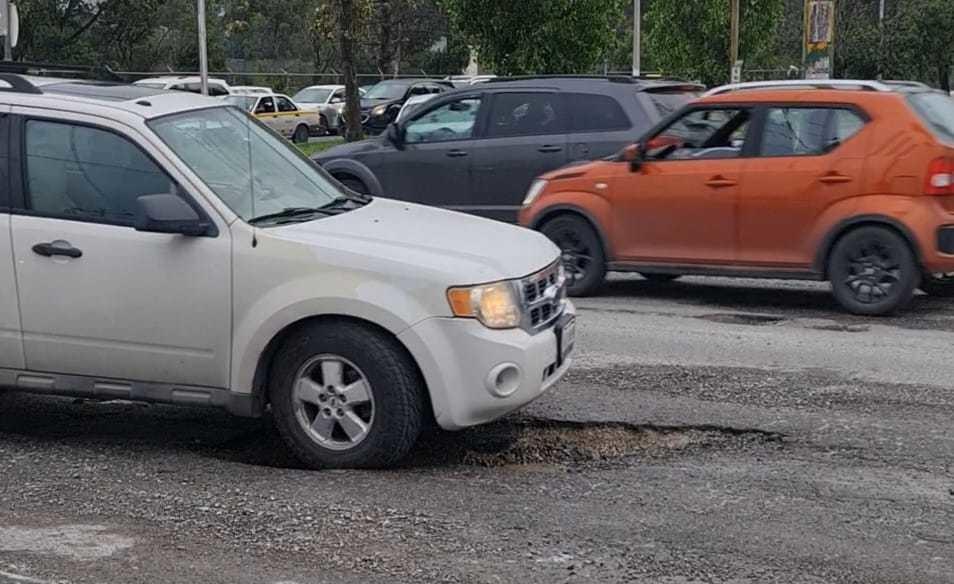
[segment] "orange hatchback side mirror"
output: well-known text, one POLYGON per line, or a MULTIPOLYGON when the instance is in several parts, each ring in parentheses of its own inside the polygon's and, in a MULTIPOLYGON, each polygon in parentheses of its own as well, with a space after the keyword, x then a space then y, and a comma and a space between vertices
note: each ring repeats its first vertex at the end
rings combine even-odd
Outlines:
POLYGON ((643 149, 641 143, 635 143, 624 148, 621 156, 622 160, 630 164, 631 170, 635 171, 638 170, 642 163, 643 157, 643 149))

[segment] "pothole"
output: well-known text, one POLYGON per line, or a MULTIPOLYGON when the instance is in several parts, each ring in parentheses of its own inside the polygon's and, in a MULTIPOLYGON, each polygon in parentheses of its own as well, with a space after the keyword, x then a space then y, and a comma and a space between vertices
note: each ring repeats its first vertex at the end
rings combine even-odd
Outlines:
MULTIPOLYGON (((567 466, 598 462, 620 461, 633 457, 659 457, 699 448, 753 448, 782 442, 782 435, 756 429, 742 429, 713 426, 660 426, 605 422, 580 422, 556 421, 518 416, 457 432, 434 431, 422 437, 413 453, 401 466, 405 468, 426 468, 461 466, 500 467, 507 466, 542 467, 567 466)), ((211 452, 215 457, 251 465, 296 469, 306 468, 291 455, 273 428, 263 427, 236 437, 220 445, 211 452)))
POLYGON ((815 330, 856 333, 865 332, 870 331, 870 327, 866 325, 857 325, 833 323, 834 324, 824 324, 814 325, 807 327, 815 330))
POLYGON ((698 316, 696 318, 703 320, 725 324, 732 324, 756 326, 775 324, 785 321, 784 317, 772 315, 748 313, 717 313, 698 316))
POLYGON ((617 460, 635 456, 651 456, 698 447, 727 446, 733 443, 740 445, 758 443, 781 442, 781 435, 761 431, 711 427, 673 427, 645 426, 605 422, 568 422, 524 418, 503 421, 455 433, 443 433, 424 440, 410 464, 426 466, 456 464, 490 467, 517 465, 568 465, 617 460))

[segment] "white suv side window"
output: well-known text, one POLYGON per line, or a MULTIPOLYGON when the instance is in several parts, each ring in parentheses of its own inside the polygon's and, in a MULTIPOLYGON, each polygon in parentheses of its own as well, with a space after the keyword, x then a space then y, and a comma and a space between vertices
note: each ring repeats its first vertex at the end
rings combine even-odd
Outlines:
POLYGON ((156 164, 137 147, 126 139, 112 132, 86 126, 38 120, 28 120, 25 128, 27 207, 37 214, 54 217, 98 220, 109 223, 132 224, 137 206, 136 199, 143 195, 177 192, 175 184, 156 164))
POLYGON ((411 121, 406 127, 405 140, 408 143, 437 142, 468 139, 472 137, 474 128, 481 101, 478 97, 461 99, 439 107, 411 121))

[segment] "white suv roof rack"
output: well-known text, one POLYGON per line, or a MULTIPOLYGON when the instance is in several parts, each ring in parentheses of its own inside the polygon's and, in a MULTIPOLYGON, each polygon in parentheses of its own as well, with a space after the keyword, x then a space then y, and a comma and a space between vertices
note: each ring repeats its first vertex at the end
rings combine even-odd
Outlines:
POLYGON ((793 80, 782 80, 747 82, 725 85, 711 89, 703 96, 712 96, 737 91, 767 89, 796 89, 800 88, 813 89, 859 89, 872 91, 887 92, 893 91, 892 85, 913 86, 919 87, 923 85, 915 82, 887 82, 867 80, 808 80, 797 79, 793 80))

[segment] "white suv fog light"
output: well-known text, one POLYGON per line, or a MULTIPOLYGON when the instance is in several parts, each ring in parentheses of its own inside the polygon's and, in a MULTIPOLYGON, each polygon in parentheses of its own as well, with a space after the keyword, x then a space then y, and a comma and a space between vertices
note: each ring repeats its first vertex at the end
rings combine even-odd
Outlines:
POLYGON ((498 397, 507 397, 514 393, 519 387, 522 376, 522 372, 518 366, 512 363, 503 363, 493 368, 488 375, 485 381, 487 389, 494 395, 498 397))

